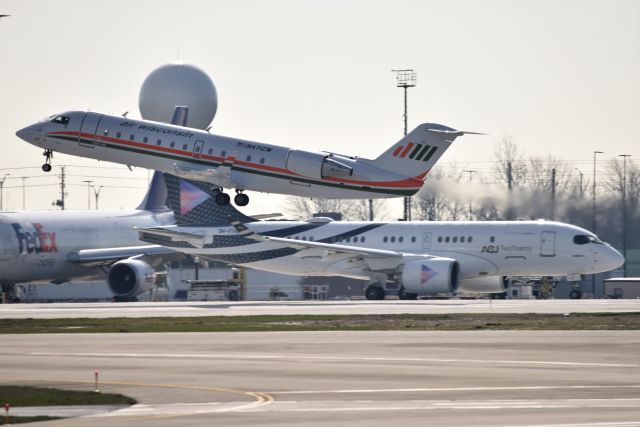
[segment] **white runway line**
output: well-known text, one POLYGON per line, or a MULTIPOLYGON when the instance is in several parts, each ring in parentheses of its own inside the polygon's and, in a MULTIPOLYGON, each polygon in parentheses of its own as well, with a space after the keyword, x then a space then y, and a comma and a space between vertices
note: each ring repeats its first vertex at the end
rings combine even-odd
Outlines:
POLYGON ((326 356, 304 355, 254 355, 232 354, 193 354, 171 353, 95 353, 91 352, 81 353, 53 352, 30 352, 25 355, 38 356, 96 357, 117 358, 138 358, 151 359, 155 358, 188 359, 225 359, 238 360, 242 359, 249 360, 300 360, 374 362, 411 362, 444 363, 489 364, 534 365, 565 366, 588 367, 621 368, 639 368, 640 364, 626 364, 583 362, 557 361, 513 360, 462 359, 438 358, 358 356, 326 356))
POLYGON ((640 389, 640 384, 632 385, 591 385, 533 386, 515 386, 493 387, 463 387, 429 388, 406 388, 384 389, 350 389, 328 390, 303 390, 281 391, 269 391, 268 393, 278 396, 283 395, 327 394, 346 394, 369 393, 394 393, 417 392, 456 392, 479 391, 515 391, 538 390, 569 390, 612 389, 640 389))

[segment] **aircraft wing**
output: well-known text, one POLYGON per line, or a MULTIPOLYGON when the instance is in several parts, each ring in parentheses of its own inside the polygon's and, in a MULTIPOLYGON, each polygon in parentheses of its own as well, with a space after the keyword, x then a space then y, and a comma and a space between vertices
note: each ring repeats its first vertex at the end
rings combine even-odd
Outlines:
POLYGON ((187 242, 195 247, 202 248, 206 244, 207 236, 203 234, 196 234, 173 230, 172 231, 173 226, 169 226, 172 228, 163 227, 138 228, 139 235, 146 234, 169 238, 171 241, 182 242, 187 242))
POLYGON ((258 241, 267 241, 279 244, 283 247, 288 247, 300 250, 295 256, 302 257, 317 256, 327 261, 331 261, 335 264, 345 261, 349 261, 354 269, 370 271, 387 270, 392 269, 403 263, 416 259, 432 258, 426 254, 413 254, 381 249, 367 248, 339 244, 300 240, 260 235, 252 231, 239 221, 230 221, 240 236, 258 241))
POLYGON ((115 248, 91 249, 81 250, 75 253, 69 255, 69 261, 77 265, 88 267, 93 267, 108 266, 118 261, 133 257, 142 256, 156 258, 161 258, 165 260, 183 256, 180 252, 158 245, 147 245, 141 246, 115 248))

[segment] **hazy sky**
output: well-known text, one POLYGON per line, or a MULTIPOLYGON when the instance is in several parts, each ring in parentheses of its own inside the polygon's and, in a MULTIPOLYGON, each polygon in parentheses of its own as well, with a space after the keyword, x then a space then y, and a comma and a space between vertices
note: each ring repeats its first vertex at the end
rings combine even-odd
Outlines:
MULTIPOLYGON (((27 189, 27 208, 48 208, 57 196, 56 177, 60 164, 89 166, 70 168, 68 208, 87 208, 86 178, 104 186, 100 199, 100 208, 134 208, 145 191, 147 172, 59 154, 54 156, 54 173, 40 172, 41 150, 18 139, 14 131, 45 116, 74 108, 138 116, 138 92, 145 77, 158 66, 178 58, 210 73, 219 93, 218 113, 213 123, 213 133, 284 145, 375 157, 402 136, 402 94, 390 69, 411 67, 418 72, 418 86, 409 91, 409 128, 423 122, 441 123, 458 129, 485 132, 491 136, 466 136, 458 139, 440 161, 456 161, 476 170, 486 169, 493 159, 494 144, 507 133, 527 154, 556 156, 577 162, 588 173, 593 150, 605 151, 603 160, 625 153, 640 161, 640 0, 613 0, 358 1, 56 1, 0 0, 0 13, 13 15, 0 21, 1 143, 0 174, 11 173, 5 184, 4 209, 22 209, 22 176, 26 176, 27 189)), ((251 193, 252 199, 246 213, 272 212, 283 199, 251 193)))

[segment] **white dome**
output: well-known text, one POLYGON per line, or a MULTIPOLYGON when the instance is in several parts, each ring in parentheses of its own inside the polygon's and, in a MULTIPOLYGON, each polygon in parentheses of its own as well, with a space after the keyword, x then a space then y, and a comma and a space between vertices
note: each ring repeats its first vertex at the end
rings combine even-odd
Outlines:
POLYGON ((164 122, 170 122, 175 106, 189 106, 187 126, 200 129, 208 128, 214 117, 217 109, 217 92, 212 80, 203 70, 192 65, 180 63, 162 65, 149 74, 142 85, 139 97, 139 108, 143 119, 164 122))

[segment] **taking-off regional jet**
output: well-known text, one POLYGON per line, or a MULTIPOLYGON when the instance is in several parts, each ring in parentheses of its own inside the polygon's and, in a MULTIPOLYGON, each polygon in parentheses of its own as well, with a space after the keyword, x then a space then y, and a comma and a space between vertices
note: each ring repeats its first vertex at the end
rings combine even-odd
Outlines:
MULTIPOLYGON (((220 188, 236 189, 234 203, 239 206, 246 206, 250 200, 243 190, 321 198, 359 199, 410 196, 420 190, 429 171, 457 137, 469 132, 458 131, 442 125, 427 123, 420 125, 374 160, 322 151, 310 151, 214 135, 202 130, 144 120, 133 120, 125 117, 82 111, 70 111, 52 116, 17 131, 17 136, 30 143, 43 148, 46 161, 42 168, 47 172, 51 170, 51 155, 57 152, 157 170, 187 179, 211 183, 220 188)), ((230 195, 220 190, 215 200, 220 206, 230 203, 230 195)))

